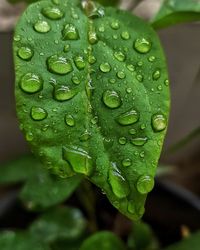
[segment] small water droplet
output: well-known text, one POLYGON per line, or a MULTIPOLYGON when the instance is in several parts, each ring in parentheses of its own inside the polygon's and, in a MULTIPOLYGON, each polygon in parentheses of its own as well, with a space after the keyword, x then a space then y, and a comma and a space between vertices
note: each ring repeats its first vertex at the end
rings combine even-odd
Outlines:
POLYGON ((117 30, 120 28, 120 25, 118 21, 116 20, 115 20, 111 22, 110 25, 112 29, 117 30))
POLYGON ((126 58, 124 54, 120 51, 116 51, 115 53, 114 51, 114 56, 117 60, 121 62, 125 61, 125 57, 126 58))
POLYGON ((134 47, 136 51, 143 54, 144 53, 148 53, 151 49, 152 45, 149 39, 145 38, 140 38, 136 39, 136 40, 134 44, 134 47))
POLYGON ((148 193, 149 192, 153 189, 154 185, 154 181, 153 177, 152 177, 148 175, 144 175, 140 176, 138 180, 137 179, 137 183, 136 186, 139 193, 144 194, 148 193))
POLYGON ((167 125, 167 121, 164 115, 162 114, 156 114, 152 116, 152 126, 154 131, 157 132, 163 131, 166 127, 167 125))
POLYGON ((63 40, 78 40, 80 38, 79 33, 76 27, 72 24, 66 24, 64 27, 63 31, 62 32, 63 36, 63 40))
POLYGON ((45 119, 48 115, 47 111, 44 109, 40 107, 35 107, 35 106, 31 108, 31 118, 36 121, 40 121, 45 119))
POLYGON ((20 35, 15 35, 14 37, 14 41, 20 41, 21 39, 20 35))
POLYGON ((123 31, 121 34, 122 39, 125 40, 129 40, 130 39, 130 35, 128 31, 123 31))
POLYGON ((127 76, 126 75, 124 71, 121 71, 117 72, 117 76, 119 79, 123 79, 127 76))
POLYGON ((139 82, 143 82, 143 76, 141 74, 137 74, 136 77, 136 78, 139 82))
POLYGON ((105 27, 104 26, 100 26, 98 30, 100 30, 98 31, 102 33, 105 32, 105 27))
POLYGON ((154 62, 156 58, 155 56, 150 56, 148 59, 149 62, 154 62))
POLYGON ((167 78, 164 82, 165 85, 168 86, 169 86, 169 80, 167 78))
POLYGON ((90 55, 89 54, 88 61, 90 64, 94 64, 96 62, 96 58, 92 55, 90 55))
POLYGON ((132 200, 128 202, 128 212, 132 213, 130 214, 135 214, 136 212, 134 200, 133 202, 132 200))
POLYGON ((126 91, 129 95, 132 91, 132 88, 127 88, 126 91))
POLYGON ((66 54, 70 49, 70 45, 68 44, 66 44, 63 49, 63 50, 66 54))
POLYGON ((125 145, 127 141, 128 140, 124 137, 120 137, 118 141, 120 143, 118 144, 125 145))
POLYGON ((140 137, 136 138, 132 138, 131 140, 131 143, 136 146, 143 146, 146 142, 147 144, 148 139, 145 137, 140 137))
POLYGON ((129 134, 134 135, 136 134, 136 129, 133 128, 129 130, 129 134))
POLYGON ((30 60, 32 57, 34 53, 32 49, 31 48, 26 46, 21 46, 23 47, 20 47, 17 53, 20 58, 24 60, 30 60))
POLYGON ((79 70, 81 70, 85 68, 86 64, 83 57, 81 56, 77 56, 74 58, 74 62, 76 66, 79 70))
POLYGON ((92 30, 88 32, 88 39, 90 44, 96 44, 98 42, 97 33, 93 30, 92 30))
POLYGON ((91 120, 91 123, 94 125, 98 123, 98 116, 94 116, 91 120))
POLYGON ((74 89, 71 89, 67 86, 61 86, 59 87, 55 86, 54 89, 54 98, 58 101, 66 101, 72 99, 77 93, 78 92, 74 89))
POLYGON ((87 130, 79 137, 80 141, 86 141, 90 139, 91 135, 91 132, 90 134, 87 130))
POLYGON ((72 82, 77 85, 79 85, 81 81, 80 80, 77 76, 73 76, 72 78, 72 82))
POLYGON ((34 137, 32 132, 27 132, 25 136, 26 140, 29 142, 33 141, 34 137))
POLYGON ((111 71, 111 67, 109 63, 105 62, 107 63, 104 63, 100 64, 100 69, 103 73, 107 73, 111 71))
POLYGON ((158 85, 157 88, 159 91, 162 91, 163 87, 162 89, 162 85, 158 85))
POLYGON ((118 39, 118 35, 116 34, 115 34, 112 36, 114 40, 117 40, 118 39))
POLYGON ((137 65, 140 67, 144 64, 142 63, 144 62, 140 61, 136 63, 138 64, 137 65))
POLYGON ((47 21, 44 21, 40 20, 38 21, 34 24, 34 28, 37 32, 42 33, 46 33, 50 31, 51 27, 47 21))
POLYGON ((119 95, 116 91, 110 90, 106 90, 103 94, 103 101, 106 106, 113 109, 116 108, 117 108, 122 105, 121 99, 119 95))
POLYGON ((143 158, 144 158, 145 154, 145 152, 143 151, 141 152, 140 153, 140 157, 143 158))
POLYGON ((62 18, 64 14, 63 13, 58 7, 46 7, 42 9, 42 14, 46 17, 53 20, 57 20, 62 18))
POLYGON ((132 163, 131 159, 127 158, 122 161, 122 164, 124 167, 128 167, 132 165, 132 163))
POLYGON ((116 119, 119 124, 124 125, 130 125, 136 123, 139 119, 139 114, 136 110, 132 109, 124 113, 117 117, 117 119, 116 119))
POLYGON ((21 88, 24 92, 32 94, 37 92, 41 90, 43 87, 43 80, 37 75, 33 73, 29 73, 25 74, 22 78, 20 82, 20 86, 21 88))
POLYGON ((161 77, 161 73, 159 69, 157 69, 153 72, 152 76, 153 80, 157 80, 161 77))
POLYGON ((63 75, 70 73, 70 72, 74 70, 73 69, 71 62, 66 58, 62 56, 54 55, 50 57, 49 57, 47 61, 48 69, 51 72, 56 74, 63 75))
POLYGON ((66 116, 65 114, 65 122, 68 126, 72 127, 75 126, 75 121, 72 115, 67 114, 66 116))
POLYGON ((112 161, 111 166, 109 172, 108 180, 111 186, 113 192, 117 197, 121 199, 121 198, 125 198, 129 194, 130 190, 127 182, 123 176, 122 175, 119 169, 117 168, 116 163, 113 163, 112 161))
POLYGON ((112 84, 116 83, 116 79, 115 78, 111 78, 110 80, 109 78, 109 82, 112 84))
POLYGON ((141 125, 140 127, 142 131, 143 130, 147 127, 146 126, 144 123, 142 124, 141 125))
POLYGON ((127 69, 132 72, 136 71, 135 70, 135 66, 131 64, 129 64, 128 66, 127 64, 127 69))

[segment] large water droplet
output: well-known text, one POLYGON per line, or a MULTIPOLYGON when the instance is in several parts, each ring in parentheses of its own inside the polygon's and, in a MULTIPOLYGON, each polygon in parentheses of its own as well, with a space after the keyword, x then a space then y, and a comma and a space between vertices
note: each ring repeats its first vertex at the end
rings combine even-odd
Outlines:
POLYGON ((31 110, 31 118, 36 121, 40 121, 45 119, 48 115, 47 111, 44 109, 40 107, 32 107, 31 110))
POLYGON ((42 33, 46 33, 50 31, 51 27, 47 21, 44 21, 40 20, 38 21, 34 24, 34 28, 37 32, 42 33))
POLYGON ((136 186, 139 193, 144 194, 148 193, 149 192, 153 189, 154 184, 154 180, 153 177, 152 177, 148 175, 144 175, 140 176, 138 180, 137 179, 137 183, 136 186))
POLYGON ((110 90, 106 90, 103 94, 103 101, 106 106, 113 109, 116 108, 117 108, 122 104, 121 99, 119 95, 116 91, 110 90))
POLYGON ((104 63, 100 64, 100 70, 104 73, 110 72, 111 71, 111 67, 109 63, 104 63))
POLYGON ((117 60, 121 62, 125 61, 125 57, 126 58, 124 54, 120 51, 116 51, 115 53, 114 51, 114 56, 117 60))
POLYGON ((79 147, 75 146, 66 146, 68 147, 63 147, 63 159, 67 161, 72 167, 75 172, 78 173, 87 175, 91 175, 90 174, 93 168, 93 164, 91 156, 86 151, 79 147))
POLYGON ((48 18, 53 20, 57 20, 62 18, 64 14, 63 13, 59 8, 55 7, 45 7, 44 9, 43 7, 42 13, 44 16, 48 18))
POLYGON ((139 114, 136 110, 132 109, 122 114, 116 119, 119 124, 124 125, 130 125, 136 123, 139 119, 139 114))
POLYGON ((79 33, 76 27, 72 24, 66 24, 62 32, 63 36, 63 40, 78 40, 80 38, 79 33))
POLYGON ((48 68, 50 72, 61 75, 64 75, 69 73, 74 70, 73 69, 71 62, 66 58, 62 56, 54 55, 50 57, 49 57, 47 61, 48 68))
POLYGON ((75 121, 72 115, 67 114, 66 116, 65 114, 65 122, 68 126, 72 127, 75 126, 75 121))
POLYGON ((164 130, 165 129, 167 125, 167 121, 164 115, 162 114, 156 114, 152 116, 152 126, 155 132, 159 132, 164 130))
POLYGON ((41 90, 43 87, 43 80, 37 75, 33 73, 29 73, 25 74, 22 78, 20 82, 20 86, 21 88, 24 92, 32 94, 37 92, 41 90))
POLYGON ((54 98, 58 101, 66 101, 72 99, 77 93, 78 92, 74 89, 71 89, 67 86, 55 86, 54 91, 54 98))
POLYGON ((83 57, 82 56, 78 56, 74 58, 74 62, 76 66, 79 70, 81 70, 85 68, 86 64, 83 57))
POLYGON ((146 143, 147 143, 148 140, 147 137, 140 137, 136 138, 132 138, 131 140, 131 143, 136 146, 142 146, 146 143))
POLYGON ((153 80, 157 80, 161 77, 161 73, 159 69, 157 69, 153 72, 152 76, 153 80))
POLYGON ((111 166, 109 172, 108 180, 111 186, 113 192, 116 196, 117 197, 121 199, 127 197, 130 191, 128 184, 126 180, 122 175, 119 169, 117 168, 116 163, 113 163, 112 161, 111 166))
POLYGON ((30 60, 32 57, 34 53, 32 49, 26 46, 26 47, 24 46, 22 47, 20 47, 17 53, 18 53, 18 55, 21 59, 26 60, 30 60))
POLYGON ((131 166, 132 163, 131 159, 127 158, 122 161, 122 165, 125 167, 127 167, 131 166))
POLYGON ((137 52, 138 50, 138 52, 143 54, 144 53, 148 53, 151 49, 152 44, 151 43, 149 39, 145 38, 140 38, 136 39, 136 40, 134 44, 134 47, 137 52))

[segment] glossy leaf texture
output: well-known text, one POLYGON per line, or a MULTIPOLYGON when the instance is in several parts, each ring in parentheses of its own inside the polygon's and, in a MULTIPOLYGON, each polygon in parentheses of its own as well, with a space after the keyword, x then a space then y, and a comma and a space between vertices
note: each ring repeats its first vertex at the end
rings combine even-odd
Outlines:
POLYGON ((29 6, 21 18, 17 26, 14 38, 14 52, 16 75, 16 100, 17 112, 21 127, 34 152, 47 167, 63 178, 82 174, 102 189, 114 206, 131 219, 138 219, 143 215, 146 196, 153 188, 156 169, 166 131, 169 108, 169 83, 164 55, 158 38, 153 29, 143 21, 127 12, 118 10, 110 7, 106 8, 91 3, 81 6, 80 0, 72 1, 65 0, 58 3, 54 1, 42 1, 29 6))
POLYGON ((119 250, 124 250, 126 249, 122 241, 114 234, 108 231, 101 231, 91 236, 84 241, 80 248, 80 250, 94 250, 92 249, 101 250, 114 250, 112 249, 119 250))
POLYGON ((160 9, 156 15, 151 21, 153 27, 156 29, 164 28, 173 25, 181 23, 196 21, 200 21, 200 1, 198 0, 164 0, 162 4, 160 9))

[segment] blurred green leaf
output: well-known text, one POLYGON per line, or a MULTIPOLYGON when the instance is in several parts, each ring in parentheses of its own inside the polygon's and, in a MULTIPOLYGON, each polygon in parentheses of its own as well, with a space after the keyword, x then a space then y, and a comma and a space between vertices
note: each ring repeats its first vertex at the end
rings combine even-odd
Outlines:
POLYGON ((81 240, 76 240, 78 241, 71 241, 73 242, 69 241, 71 242, 67 241, 59 241, 52 244, 51 245, 51 250, 77 250, 79 249, 81 244, 81 240))
POLYGON ((15 4, 20 2, 24 2, 28 4, 30 4, 34 2, 41 1, 39 0, 8 0, 8 2, 12 3, 10 4, 15 4))
POLYGON ((119 4, 120 0, 108 0, 110 1, 106 0, 96 0, 96 2, 98 2, 103 5, 106 6, 117 6, 119 4))
POLYGON ((0 234, 0 249, 3 250, 50 250, 50 248, 42 242, 39 242, 35 239, 29 234, 28 233, 16 232, 8 231, 0 234))
POLYGON ((75 176, 64 179, 62 179, 54 175, 49 174, 47 170, 43 168, 44 169, 42 169, 36 173, 36 175, 29 179, 22 190, 20 196, 21 200, 26 204, 29 209, 34 210, 42 210, 55 205, 65 200, 70 197, 72 193, 73 193, 80 183, 82 178, 81 176, 75 176))
POLYGON ((2 165, 0 169, 0 184, 13 184, 24 181, 30 178, 43 168, 42 164, 35 158, 33 156, 29 155, 27 155, 11 161, 2 165))
POLYGON ((117 236, 112 233, 108 231, 101 231, 103 232, 99 232, 91 236, 83 242, 83 243, 80 248, 80 250, 119 250, 125 250, 125 247, 123 243, 117 236))
POLYGON ((173 25, 180 23, 195 21, 196 21, 200 20, 200 1, 198 0, 164 0, 159 11, 155 17, 151 20, 152 26, 156 29, 164 28, 173 25))
POLYGON ((154 235, 154 234, 150 226, 142 222, 138 222, 133 224, 133 228, 128 238, 128 245, 129 249, 134 250, 154 250, 159 249, 158 246, 158 242, 154 235))
POLYGON ((199 250, 200 248, 200 231, 198 232, 193 234, 187 238, 186 238, 180 242, 179 242, 164 249, 162 250, 199 250))
POLYGON ((77 208, 65 207, 57 207, 46 212, 40 217, 31 225, 29 230, 32 235, 33 235, 40 240, 50 243, 60 240, 68 240, 73 241, 79 239, 85 232, 87 224, 80 210, 76 209, 77 208))

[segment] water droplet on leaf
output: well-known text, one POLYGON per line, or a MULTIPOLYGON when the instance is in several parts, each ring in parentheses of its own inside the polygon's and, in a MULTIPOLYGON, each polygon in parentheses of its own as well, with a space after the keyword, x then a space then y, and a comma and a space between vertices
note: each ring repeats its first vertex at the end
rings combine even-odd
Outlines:
POLYGON ((41 90, 43 87, 43 80, 37 75, 33 73, 29 73, 25 74, 22 78, 20 82, 20 86, 21 88, 24 92, 32 94, 37 92, 41 90))
POLYGON ((47 61, 48 68, 50 72, 55 73, 60 75, 64 75, 69 73, 74 70, 73 69, 71 62, 66 58, 62 56, 54 55, 50 57, 49 57, 47 61))
POLYGON ((53 20, 57 20, 62 18, 64 14, 63 13, 59 8, 55 7, 45 7, 44 9, 43 7, 42 13, 44 16, 48 18, 53 20))
POLYGON ((58 101, 66 101, 72 99, 77 93, 75 89, 71 89, 67 86, 61 86, 59 87, 55 86, 54 91, 54 98, 58 101))
POLYGON ((146 142, 147 144, 148 139, 145 137, 140 137, 142 138, 139 137, 137 138, 133 138, 131 139, 131 143, 136 146, 143 146, 146 142))
POLYGON ((166 127, 167 125, 167 121, 164 115, 162 114, 156 114, 152 116, 152 126, 154 131, 157 132, 163 131, 166 127))
POLYGON ((38 21, 34 24, 34 28, 37 32, 42 33, 46 33, 50 31, 51 27, 47 21, 44 21, 40 20, 38 21))
POLYGON ((114 56, 117 60, 121 62, 125 61, 125 57, 126 58, 124 54, 120 51, 116 52, 118 51, 114 52, 114 56))
POLYGON ((158 69, 154 71, 152 75, 153 80, 157 80, 161 77, 161 73, 159 69, 158 69))
POLYGON ((110 90, 106 90, 103 94, 103 101, 106 106, 113 109, 116 108, 118 108, 121 104, 121 99, 119 95, 116 91, 110 90))
POLYGON ((83 57, 82 56, 78 56, 74 58, 74 62, 76 66, 79 70, 81 70, 85 68, 86 64, 83 57))
POLYGON ((32 107, 31 110, 31 118, 36 121, 40 121, 45 119, 46 118, 48 114, 46 110, 40 107, 32 107))
POLYGON ((107 73, 111 71, 111 67, 109 63, 104 63, 100 64, 100 69, 103 73, 107 73))
POLYGON ((136 39, 136 40, 134 44, 134 47, 136 51, 143 54, 144 53, 148 53, 151 49, 152 44, 151 43, 149 39, 145 38, 140 38, 136 39))
POLYGON ((152 177, 148 175, 144 175, 140 176, 138 180, 137 179, 137 183, 136 186, 139 193, 144 194, 148 193, 149 192, 153 189, 154 184, 154 180, 153 177, 152 177))
POLYGON ((24 47, 20 47, 18 51, 18 55, 21 59, 26 60, 30 60, 32 57, 34 53, 32 49, 26 46, 27 47, 22 46, 24 47))
POLYGON ((63 40, 78 40, 80 38, 79 33, 76 27, 72 24, 66 24, 62 32, 63 36, 63 40))
POLYGON ((131 166, 132 163, 131 159, 127 158, 122 161, 122 165, 125 167, 127 167, 131 166))
POLYGON ((66 116, 65 114, 65 122, 68 126, 73 127, 75 125, 75 121, 72 115, 67 114, 66 116))
POLYGON ((119 124, 124 125, 130 125, 136 123, 139 119, 139 114, 136 110, 132 109, 122 114, 116 119, 119 124))

